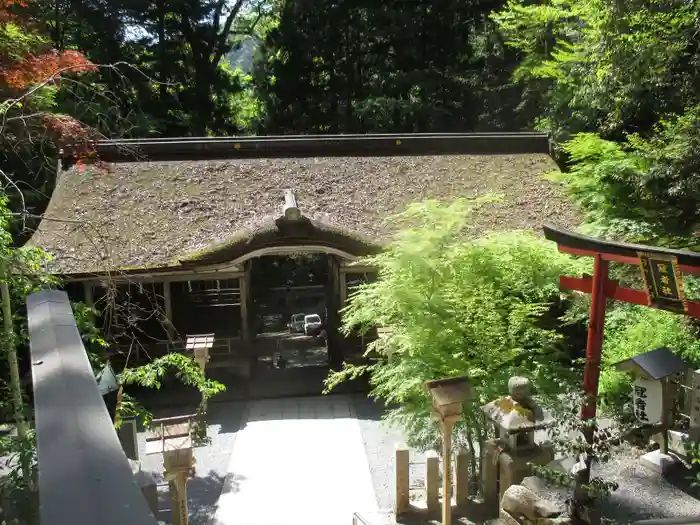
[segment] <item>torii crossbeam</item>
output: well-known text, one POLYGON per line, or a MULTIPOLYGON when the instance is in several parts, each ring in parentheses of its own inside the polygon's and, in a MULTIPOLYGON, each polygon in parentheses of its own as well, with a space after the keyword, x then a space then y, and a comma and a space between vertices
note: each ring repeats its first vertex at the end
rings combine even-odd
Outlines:
POLYGON ((560 289, 578 291, 592 295, 587 343, 584 382, 584 390, 588 398, 581 415, 583 419, 595 418, 600 371, 606 303, 610 299, 671 311, 700 318, 700 302, 690 301, 684 297, 682 278, 683 274, 700 275, 700 253, 600 240, 552 226, 548 225, 543 227, 545 238, 556 243, 560 252, 578 256, 594 257, 594 269, 593 276, 586 275, 582 277, 560 276, 560 289), (609 265, 610 261, 638 266, 645 286, 644 291, 619 286, 618 282, 609 278, 609 265))

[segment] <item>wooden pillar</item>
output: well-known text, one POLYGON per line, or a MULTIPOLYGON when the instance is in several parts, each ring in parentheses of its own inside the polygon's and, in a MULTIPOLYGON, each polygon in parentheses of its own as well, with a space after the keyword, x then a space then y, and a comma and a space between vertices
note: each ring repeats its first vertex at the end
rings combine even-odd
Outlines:
MULTIPOLYGON (((581 413, 582 420, 592 419, 596 417, 598 387, 599 383, 606 304, 605 285, 608 280, 609 270, 608 261, 604 260, 601 254, 596 254, 594 260, 594 271, 592 282, 590 316, 586 352, 586 361, 584 375, 584 391, 586 395, 581 413)), ((573 505, 575 509, 580 509, 587 505, 590 500, 590 496, 587 486, 590 481, 592 458, 588 457, 585 468, 580 471, 576 476, 573 498, 573 505)), ((584 428, 584 435, 588 444, 592 447, 594 439, 593 428, 584 428)))
POLYGON ((188 478, 193 475, 193 468, 194 464, 191 449, 186 449, 163 452, 163 461, 165 470, 164 474, 169 483, 170 493, 172 505, 171 522, 174 525, 188 525, 189 514, 187 496, 187 486, 188 478))
POLYGON ((173 313, 172 304, 171 289, 171 285, 170 281, 163 281, 163 290, 164 306, 166 329, 169 341, 174 341, 175 337, 175 328, 173 322, 173 313))
POLYGON ((455 459, 455 484, 455 498, 457 506, 465 505, 469 500, 470 470, 471 454, 469 450, 465 448, 458 450, 455 459))
POLYGON ((609 269, 607 260, 603 260, 602 255, 596 254, 594 261, 594 271, 592 287, 590 314, 586 352, 586 360, 584 378, 584 388, 587 398, 582 409, 582 419, 588 419, 594 418, 596 414, 596 400, 599 382, 606 303, 604 286, 608 279, 609 269))
POLYGON ((250 331, 248 310, 250 291, 250 261, 246 261, 244 264, 244 274, 239 278, 240 300, 241 326, 241 337, 243 342, 246 347, 250 342, 250 331))
POLYGON ((485 451, 484 458, 482 462, 482 490, 484 503, 486 510, 488 516, 497 516, 499 512, 499 462, 500 446, 497 440, 488 440, 485 445, 485 451))
POLYGON ((444 419, 440 422, 442 437, 443 471, 442 482, 442 525, 451 525, 452 521, 452 499, 451 494, 452 484, 451 480, 452 476, 452 467, 451 463, 452 453, 452 433, 454 425, 462 416, 450 417, 444 419))
POLYGON ((426 452, 426 466, 425 489, 427 510, 432 515, 437 516, 440 512, 440 503, 439 499, 440 485, 439 462, 439 458, 437 452, 430 450, 426 452))
POLYGON ((671 415, 672 409, 672 401, 671 397, 672 393, 669 377, 661 379, 662 397, 662 416, 661 420, 662 428, 660 435, 660 453, 665 455, 668 454, 669 448, 668 430, 673 423, 671 415))
POLYGON ((410 473, 409 450, 405 444, 399 444, 396 449, 395 456, 396 492, 396 514, 397 522, 400 515, 406 513, 410 508, 410 473))
POLYGON ((696 442, 700 441, 700 370, 696 370, 692 375, 692 389, 690 393, 690 408, 689 412, 690 418, 690 429, 689 427, 690 440, 696 442))
POLYGON ((339 270, 339 283, 340 305, 341 310, 346 306, 347 298, 347 273, 339 270))
POLYGON ((327 294, 326 306, 327 312, 326 328, 327 336, 327 343, 330 365, 335 368, 340 368, 344 358, 339 330, 340 317, 338 311, 340 307, 339 270, 339 265, 337 256, 333 255, 328 255, 329 287, 327 294))

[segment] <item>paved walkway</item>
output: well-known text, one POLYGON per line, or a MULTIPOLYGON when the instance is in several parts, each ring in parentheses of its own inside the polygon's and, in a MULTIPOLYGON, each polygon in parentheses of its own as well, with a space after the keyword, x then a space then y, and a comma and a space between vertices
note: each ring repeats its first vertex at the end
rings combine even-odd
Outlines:
POLYGON ((227 477, 218 503, 214 525, 346 525, 351 523, 353 512, 372 514, 378 511, 376 498, 359 424, 347 397, 329 397, 260 401, 250 403, 245 426, 237 435, 227 470, 227 477))

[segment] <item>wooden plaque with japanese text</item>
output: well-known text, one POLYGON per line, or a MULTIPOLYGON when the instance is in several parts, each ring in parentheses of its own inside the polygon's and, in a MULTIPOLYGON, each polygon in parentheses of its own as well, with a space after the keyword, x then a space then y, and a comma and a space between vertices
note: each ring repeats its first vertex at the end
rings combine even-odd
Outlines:
POLYGON ((679 313, 687 313, 687 306, 683 289, 682 275, 678 268, 676 256, 670 256, 639 252, 640 266, 644 283, 650 306, 679 313))

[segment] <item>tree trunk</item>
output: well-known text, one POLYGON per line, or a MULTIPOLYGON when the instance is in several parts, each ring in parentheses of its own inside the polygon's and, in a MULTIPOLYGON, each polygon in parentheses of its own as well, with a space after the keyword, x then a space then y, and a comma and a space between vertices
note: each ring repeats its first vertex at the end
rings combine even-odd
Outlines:
MULTIPOLYGON (((11 307, 9 285, 5 282, 0 285, 0 290, 2 298, 2 312, 4 324, 5 339, 7 347, 5 348, 10 371, 10 385, 15 423, 20 441, 27 447, 27 428, 25 418, 23 397, 21 387, 17 356, 15 344, 14 331, 11 307)), ((29 458, 27 454, 21 453, 20 458, 22 473, 28 486, 31 490, 32 484, 32 475, 30 467, 29 458)))
POLYGON ((165 21, 166 10, 165 5, 165 0, 158 0, 157 8, 158 14, 158 49, 160 65, 160 82, 159 89, 161 104, 164 103, 167 97, 167 84, 169 77, 169 70, 167 62, 166 44, 165 21))
POLYGON ((194 89, 198 107, 197 111, 193 114, 192 125, 193 136, 203 137, 207 136, 207 129, 211 120, 211 116, 213 111, 211 96, 211 80, 212 76, 210 64, 199 63, 195 65, 196 70, 195 85, 194 89))

